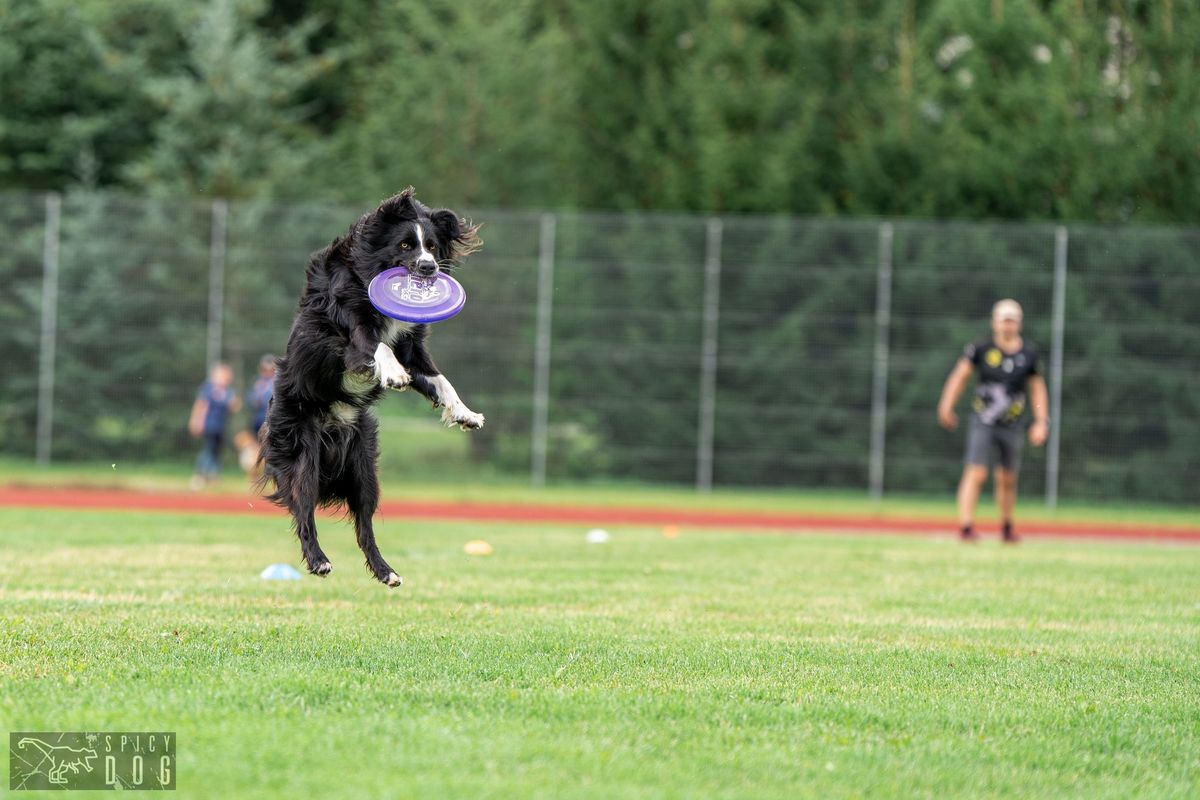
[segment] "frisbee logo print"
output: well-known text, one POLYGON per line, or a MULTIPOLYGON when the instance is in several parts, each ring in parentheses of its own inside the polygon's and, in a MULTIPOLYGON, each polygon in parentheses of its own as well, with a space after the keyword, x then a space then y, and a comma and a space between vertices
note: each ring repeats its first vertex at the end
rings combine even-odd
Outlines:
POLYGON ((399 294, 400 301, 415 304, 427 304, 435 302, 441 297, 441 293, 437 288, 435 282, 431 280, 427 281, 414 278, 395 281, 392 285, 392 291, 399 294))
POLYGON ((175 734, 170 732, 10 732, 10 790, 175 790, 175 734))

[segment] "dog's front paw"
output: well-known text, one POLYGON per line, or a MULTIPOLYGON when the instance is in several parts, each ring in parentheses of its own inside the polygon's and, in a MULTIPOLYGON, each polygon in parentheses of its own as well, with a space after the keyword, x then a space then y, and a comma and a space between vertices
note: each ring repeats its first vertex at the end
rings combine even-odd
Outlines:
POLYGON ((402 391, 408 388, 411 383, 411 376, 403 367, 399 367, 396 371, 390 373, 383 371, 379 378, 381 386, 386 389, 394 389, 402 391))
POLYGON ((376 352, 376 357, 372 365, 376 379, 383 388, 405 390, 411 383, 411 376, 397 360, 391 350, 381 345, 376 352))
POLYGON ((483 415, 472 411, 464 405, 460 403, 452 407, 444 408, 441 419, 448 427, 457 425, 463 430, 477 430, 483 427, 485 420, 483 415))

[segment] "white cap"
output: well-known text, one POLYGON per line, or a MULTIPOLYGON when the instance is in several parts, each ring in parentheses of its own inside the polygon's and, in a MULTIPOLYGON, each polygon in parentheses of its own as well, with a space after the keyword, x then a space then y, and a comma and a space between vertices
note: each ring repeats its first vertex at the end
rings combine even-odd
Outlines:
POLYGON ((1012 299, 1002 299, 993 306, 992 315, 993 320, 1012 319, 1019 321, 1023 320, 1023 311, 1019 303, 1012 299))

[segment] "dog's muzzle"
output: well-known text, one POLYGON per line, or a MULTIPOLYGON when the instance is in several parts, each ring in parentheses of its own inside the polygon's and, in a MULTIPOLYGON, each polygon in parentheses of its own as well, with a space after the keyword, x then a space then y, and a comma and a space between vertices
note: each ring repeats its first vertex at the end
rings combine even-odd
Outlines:
POLYGON ((424 258, 417 261, 414 265, 412 271, 417 275, 424 278, 432 277, 437 271, 437 264, 435 260, 431 258, 424 258))

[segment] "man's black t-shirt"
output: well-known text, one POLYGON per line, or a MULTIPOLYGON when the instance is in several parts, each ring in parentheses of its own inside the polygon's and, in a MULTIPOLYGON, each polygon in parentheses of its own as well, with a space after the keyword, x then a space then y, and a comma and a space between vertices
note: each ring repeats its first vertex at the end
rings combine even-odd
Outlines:
POLYGON ((971 408, 986 425, 1010 425, 1017 422, 1026 406, 1026 384, 1029 376, 1039 374, 1038 353, 1028 341, 1024 341, 1020 350, 1014 353, 1005 353, 989 338, 966 345, 962 356, 973 364, 980 376, 971 408))

